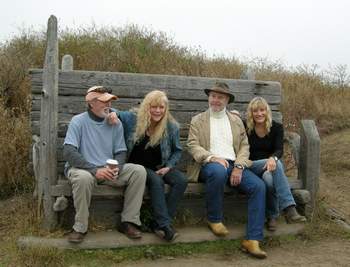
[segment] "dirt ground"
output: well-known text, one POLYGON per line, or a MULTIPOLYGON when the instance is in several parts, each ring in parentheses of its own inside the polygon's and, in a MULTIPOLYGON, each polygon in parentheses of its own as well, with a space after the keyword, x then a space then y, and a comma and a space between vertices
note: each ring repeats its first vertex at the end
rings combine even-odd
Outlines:
POLYGON ((335 266, 339 267, 346 266, 350 266, 350 240, 321 240, 321 241, 302 243, 300 241, 296 247, 296 243, 266 249, 269 257, 263 260, 255 259, 239 251, 234 252, 230 255, 224 255, 218 256, 211 254, 200 255, 187 257, 166 258, 155 260, 144 260, 131 263, 124 263, 123 266, 128 267, 140 266, 145 267, 179 267, 202 267, 207 266, 214 267, 237 266, 271 266, 306 266, 310 267, 313 266, 317 267, 326 266, 335 266))

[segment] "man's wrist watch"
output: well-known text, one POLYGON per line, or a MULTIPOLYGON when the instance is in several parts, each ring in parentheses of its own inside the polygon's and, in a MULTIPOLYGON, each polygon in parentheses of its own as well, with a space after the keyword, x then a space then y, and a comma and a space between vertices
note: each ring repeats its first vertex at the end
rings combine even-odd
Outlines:
POLYGON ((244 170, 244 166, 240 164, 234 164, 234 167, 239 169, 244 170))
POLYGON ((275 160, 276 163, 278 161, 278 157, 276 156, 271 157, 275 160))

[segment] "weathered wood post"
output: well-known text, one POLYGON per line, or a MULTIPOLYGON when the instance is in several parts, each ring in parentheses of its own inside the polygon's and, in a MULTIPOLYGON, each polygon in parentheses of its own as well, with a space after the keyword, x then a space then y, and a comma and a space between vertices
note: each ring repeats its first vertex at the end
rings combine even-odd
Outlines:
POLYGON ((43 205, 44 215, 43 224, 44 228, 51 230, 57 225, 57 215, 53 209, 54 198, 51 195, 51 186, 57 183, 57 158, 56 153, 58 114, 58 68, 59 64, 58 57, 57 17, 51 15, 48 21, 47 38, 47 45, 43 73, 43 83, 41 103, 40 126, 40 168, 39 183, 42 183, 43 187, 43 205))
POLYGON ((62 63, 61 65, 62 71, 73 71, 73 57, 71 55, 67 54, 62 57, 62 63))
POLYGON ((320 139, 314 120, 301 120, 300 145, 300 154, 299 161, 298 178, 302 180, 304 188, 310 192, 311 201, 306 205, 305 212, 307 216, 312 217, 314 209, 316 202, 317 195, 319 187, 320 161, 320 139))
POLYGON ((252 67, 248 66, 246 67, 245 67, 240 77, 240 79, 249 80, 255 80, 255 73, 252 67))

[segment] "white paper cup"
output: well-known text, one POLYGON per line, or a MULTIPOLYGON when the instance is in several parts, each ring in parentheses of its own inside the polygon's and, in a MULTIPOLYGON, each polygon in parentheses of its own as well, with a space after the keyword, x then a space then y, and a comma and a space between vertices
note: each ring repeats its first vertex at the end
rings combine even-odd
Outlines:
POLYGON ((108 168, 112 169, 112 170, 117 168, 119 163, 118 162, 117 160, 112 159, 108 159, 106 162, 108 168))

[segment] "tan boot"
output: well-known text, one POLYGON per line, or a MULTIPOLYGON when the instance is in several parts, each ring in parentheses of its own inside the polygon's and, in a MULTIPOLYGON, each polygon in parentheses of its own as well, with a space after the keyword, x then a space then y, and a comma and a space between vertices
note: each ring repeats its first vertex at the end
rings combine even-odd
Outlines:
POLYGON ((229 232, 223 223, 219 222, 221 223, 212 223, 208 221, 208 226, 210 229, 215 235, 223 237, 223 236, 227 236, 229 233, 229 232))
POLYGON ((306 218, 305 216, 301 216, 297 211, 294 205, 292 205, 288 207, 284 210, 284 215, 287 223, 295 223, 306 222, 306 218))
POLYGON ((266 252, 260 249, 259 245, 259 241, 255 240, 243 240, 241 244, 243 246, 241 247, 244 252, 248 253, 257 258, 263 259, 267 257, 267 256, 266 252))

